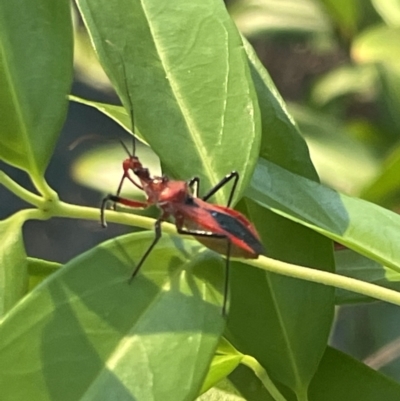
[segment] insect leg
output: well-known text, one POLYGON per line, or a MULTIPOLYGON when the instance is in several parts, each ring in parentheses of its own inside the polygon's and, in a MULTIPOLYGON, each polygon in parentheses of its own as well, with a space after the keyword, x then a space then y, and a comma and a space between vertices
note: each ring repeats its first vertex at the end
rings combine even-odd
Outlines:
POLYGON ((223 294, 223 299, 222 314, 225 318, 227 315, 227 306, 229 295, 229 288, 230 266, 231 242, 228 237, 222 234, 217 234, 217 233, 195 230, 188 230, 177 227, 177 231, 179 234, 197 236, 197 237, 218 238, 216 239, 226 240, 227 246, 226 258, 225 271, 224 285, 223 294))
POLYGON ((230 180, 234 179, 234 181, 232 187, 227 204, 227 208, 228 206, 229 208, 232 201, 234 193, 236 189, 239 178, 239 173, 235 171, 233 171, 227 175, 218 183, 206 193, 207 194, 202 197, 202 200, 206 201, 212 196, 220 189, 227 184, 230 180))
POLYGON ((100 211, 100 219, 102 227, 107 227, 107 225, 105 219, 105 211, 107 204, 107 202, 111 201, 115 203, 114 204, 118 203, 134 208, 145 208, 149 205, 145 202, 137 201, 124 198, 120 197, 121 196, 112 195, 110 194, 103 198, 100 211))
POLYGON ((160 216, 155 223, 154 228, 155 232, 155 236, 153 241, 142 257, 133 271, 129 279, 129 283, 131 283, 133 279, 137 274, 148 256, 161 237, 162 236, 161 223, 162 219, 163 221, 163 216, 160 216))
POLYGON ((132 184, 138 188, 138 189, 143 190, 143 187, 139 184, 133 180, 128 171, 126 171, 122 177, 116 193, 117 196, 119 196, 122 189, 122 186, 125 179, 128 179, 132 184))
POLYGON ((200 190, 200 178, 196 176, 187 181, 187 185, 191 188, 193 192, 193 196, 197 198, 200 190))
MULTIPOLYGON (((138 188, 138 189, 143 190, 143 187, 141 185, 134 181, 134 180, 127 171, 126 177, 124 178, 127 178, 132 184, 138 188)), ((118 194, 119 196, 119 193, 118 194)))
MULTIPOLYGON (((122 177, 117 190, 116 195, 117 196, 119 196, 121 192, 123 183, 125 179, 127 179, 133 183, 138 189, 143 190, 143 187, 134 181, 127 171, 125 172, 122 177)), ((114 202, 112 208, 114 210, 116 210, 116 204, 119 202, 114 202)))

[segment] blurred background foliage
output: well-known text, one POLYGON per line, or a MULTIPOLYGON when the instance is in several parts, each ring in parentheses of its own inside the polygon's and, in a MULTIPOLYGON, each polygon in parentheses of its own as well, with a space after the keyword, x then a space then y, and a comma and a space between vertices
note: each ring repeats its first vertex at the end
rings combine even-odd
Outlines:
MULTIPOLYGON (((349 195, 360 197, 395 211, 400 209, 400 0, 227 0, 226 5, 237 26, 252 44, 286 102, 309 146, 311 157, 323 183, 349 195)), ((98 204, 105 192, 114 192, 121 176, 121 162, 126 155, 116 139, 122 136, 123 130, 108 118, 94 109, 71 101, 68 119, 46 177, 64 201, 92 206, 98 204), (76 140, 86 136, 90 139, 76 144, 76 140), (102 139, 89 140, 94 136, 102 139)), ((342 307, 338 311, 330 342, 336 347, 366 362, 371 366, 400 381, 400 311, 396 307, 376 302, 342 307)), ((52 220, 46 223, 30 221, 26 226, 26 251, 31 256, 64 262, 102 240, 126 232, 127 228, 111 225, 107 231, 102 231, 97 223, 71 220, 52 220), (71 246, 62 246, 67 240, 71 246)), ((94 53, 82 23, 75 14, 75 63, 76 77, 72 92, 77 96, 101 102, 119 104, 118 100, 94 53)), ((2 192, 3 218, 21 208, 21 200, 16 201, 12 194, 2 192)), ((157 160, 143 145, 138 152, 152 171, 159 168, 157 160)), ((1 165, 5 172, 27 187, 31 186, 24 174, 1 165)), ((341 258, 339 250, 336 257, 341 258)))

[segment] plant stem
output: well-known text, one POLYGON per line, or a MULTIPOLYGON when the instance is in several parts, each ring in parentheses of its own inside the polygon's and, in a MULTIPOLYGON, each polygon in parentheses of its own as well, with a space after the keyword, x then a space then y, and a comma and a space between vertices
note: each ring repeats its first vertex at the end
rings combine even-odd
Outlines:
POLYGON ((2 171, 0 171, 0 184, 4 185, 5 187, 17 196, 22 199, 28 203, 33 205, 39 208, 43 205, 44 199, 41 197, 27 190, 23 187, 18 184, 2 171))
POLYGON ((400 293, 396 291, 373 284, 352 278, 324 271, 302 266, 287 263, 263 256, 260 256, 257 260, 240 260, 245 263, 262 269, 266 271, 276 273, 290 277, 302 279, 351 291, 400 306, 400 293))
MULTIPOLYGON (((0 171, 0 184, 4 185, 7 189, 18 197, 41 210, 30 210, 29 216, 35 219, 41 220, 52 217, 62 217, 82 219, 93 220, 100 220, 100 214, 99 209, 65 203, 58 200, 58 195, 48 200, 27 190, 12 179, 2 171, 0 171), (42 213, 47 212, 47 217, 42 213)), ((124 213, 107 210, 106 213, 107 221, 114 223, 136 226, 147 229, 153 229, 155 220, 147 217, 126 213, 124 213)), ((170 234, 176 234, 176 230, 174 225, 167 223, 163 223, 163 231, 170 234)))
POLYGON ((308 401, 308 389, 306 388, 302 388, 301 390, 297 390, 296 392, 296 396, 298 401, 308 401))
POLYGON ((274 399, 276 401, 286 401, 286 399, 279 391, 273 382, 270 378, 268 374, 255 358, 249 355, 243 355, 241 363, 246 366, 253 370, 255 374, 259 379, 270 394, 274 399))
POLYGON ((58 200, 58 194, 50 187, 46 181, 43 176, 39 175, 38 176, 32 175, 30 175, 32 181, 37 190, 41 193, 44 198, 51 201, 58 200))
MULTIPOLYGON (((55 217, 62 217, 83 219, 92 220, 96 220, 100 222, 100 213, 99 209, 65 203, 60 201, 55 204, 52 212, 55 217)), ((154 229, 155 219, 143 216, 118 211, 106 210, 106 218, 107 222, 115 223, 139 227, 150 230, 154 229)), ((176 234, 177 232, 175 227, 172 223, 163 222, 163 232, 170 234, 176 234)))

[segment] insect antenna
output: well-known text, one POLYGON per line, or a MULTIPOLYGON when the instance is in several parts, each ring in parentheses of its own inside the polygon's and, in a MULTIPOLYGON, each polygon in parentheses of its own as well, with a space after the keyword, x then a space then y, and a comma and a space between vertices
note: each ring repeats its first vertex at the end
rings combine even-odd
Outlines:
MULTIPOLYGON (((135 135, 134 131, 135 131, 134 113, 133 104, 131 99, 129 90, 127 73, 124 61, 121 56, 121 63, 123 75, 123 79, 125 88, 125 100, 129 101, 128 102, 129 114, 130 118, 132 138, 132 151, 131 153, 125 143, 121 140, 119 141, 130 159, 135 157, 136 148, 135 135)), ((133 181, 129 177, 126 170, 125 170, 118 187, 117 192, 117 196, 119 196, 121 192, 123 184, 126 178, 127 178, 136 186, 141 189, 142 187, 138 184, 133 181)), ((121 100, 126 110, 126 108, 123 101, 124 97, 121 95, 121 100)), ((114 211, 117 205, 114 202, 114 211)))
MULTIPOLYGON (((133 149, 132 154, 128 152, 129 156, 135 156, 135 135, 134 130, 135 130, 133 105, 129 92, 128 80, 124 60, 121 53, 118 50, 116 45, 109 40, 106 40, 106 43, 114 49, 116 55, 118 55, 119 60, 122 67, 123 77, 125 89, 125 93, 127 97, 129 108, 129 113, 131 125, 131 132, 133 136, 133 149)), ((125 105, 123 101, 124 97, 120 95, 118 89, 117 92, 123 105, 126 109, 125 105)), ((117 85, 117 90, 119 87, 119 85, 117 85)))
POLYGON ((120 141, 120 142, 122 146, 126 152, 129 157, 133 157, 133 154, 131 154, 128 148, 125 143, 121 140, 120 141))
POLYGON ((84 143, 89 141, 104 142, 113 142, 113 140, 104 138, 103 136, 96 134, 87 134, 83 136, 78 138, 71 143, 67 146, 68 151, 73 151, 84 143))
MULTIPOLYGON (((132 153, 127 152, 130 156, 134 156, 136 151, 135 134, 134 110, 132 102, 130 95, 127 77, 125 66, 125 64, 122 59, 123 76, 124 78, 125 90, 128 102, 129 110, 129 114, 131 126, 131 132, 133 136, 132 145, 132 153)), ((125 146, 124 144, 124 148, 126 148, 125 146)))

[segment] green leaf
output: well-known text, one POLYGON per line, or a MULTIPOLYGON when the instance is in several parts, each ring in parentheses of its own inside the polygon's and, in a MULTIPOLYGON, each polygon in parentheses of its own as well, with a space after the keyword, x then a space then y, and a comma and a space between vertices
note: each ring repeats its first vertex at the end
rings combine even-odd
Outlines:
MULTIPOLYGON (((336 272, 341 275, 361 280, 367 282, 379 285, 386 288, 390 288, 395 290, 400 291, 400 274, 383 266, 383 265, 348 249, 346 249, 335 252, 335 256, 336 272)), ((376 300, 357 293, 347 291, 340 289, 336 289, 335 304, 344 304, 366 302, 376 301, 376 300)))
MULTIPOLYGON (((70 94, 69 99, 72 101, 89 106, 98 110, 112 119, 124 129, 130 133, 131 133, 131 118, 128 114, 125 108, 122 106, 113 105, 104 103, 87 100, 70 94)), ((143 143, 144 141, 137 128, 135 132, 135 137, 139 138, 143 143)))
POLYGON ((27 266, 26 255, 22 235, 22 226, 26 219, 26 211, 21 211, 6 219, 0 222, 0 238, 2 239, 0 243, 0 319, 24 296, 27 290, 28 284, 27 266))
POLYGON ((215 385, 220 381, 226 377, 239 365, 242 358, 241 354, 233 354, 229 355, 223 354, 225 355, 216 355, 213 359, 211 363, 210 369, 208 373, 205 381, 202 388, 201 393, 205 392, 215 385))
POLYGON ((343 353, 333 348, 328 348, 310 387, 310 401, 324 401, 351 400, 374 401, 378 400, 393 401, 397 401, 400 396, 400 385, 394 381, 377 372, 358 361, 343 353))
POLYGON ((0 123, 0 158, 8 163, 26 171, 35 179, 40 180, 47 166, 66 115, 68 94, 72 79, 72 33, 69 1, 40 0, 33 2, 29 0, 18 0, 13 2, 5 1, 0 2, 0 85, 2 89, 0 93, 1 114, 0 123))
POLYGON ((238 351, 223 337, 220 340, 216 354, 213 359, 208 373, 205 381, 202 388, 201 393, 205 392, 222 380, 228 376, 240 363, 243 357, 243 355, 238 351))
POLYGON ((28 399, 34 401, 59 400, 130 400, 171 399, 176 401, 193 399, 198 395, 224 327, 224 320, 221 315, 222 294, 222 262, 216 254, 206 251, 196 241, 174 239, 164 236, 151 253, 139 274, 129 286, 128 281, 134 261, 138 261, 153 239, 154 233, 146 232, 118 238, 103 244, 74 259, 35 289, 7 315, 0 325, 0 383, 3 401, 28 399))
POLYGON ((213 387, 196 400, 198 401, 215 400, 224 399, 237 401, 242 400, 241 393, 246 394, 246 397, 250 395, 251 400, 257 394, 256 400, 262 399, 265 400, 284 401, 283 396, 279 393, 270 379, 265 377, 265 373, 262 368, 254 358, 242 354, 238 351, 223 337, 218 347, 217 354, 212 363, 206 381, 203 386, 203 390, 208 389, 212 383, 213 387), (270 386, 276 397, 271 397, 265 388, 270 386), (262 376, 264 387, 260 385, 260 380, 257 379, 262 376), (248 366, 254 370, 251 372, 244 366, 248 366), (229 379, 225 376, 230 373, 229 379), (240 362, 247 365, 239 365, 240 362), (218 382, 214 381, 219 378, 218 382), (242 389, 238 389, 237 385, 242 389))
POLYGON ((360 199, 349 197, 302 177, 289 172, 264 159, 260 159, 251 184, 246 195, 278 214, 308 227, 354 250, 395 270, 400 271, 400 216, 378 206, 360 199))
MULTIPOLYGON (((203 181, 203 188, 211 187, 232 170, 238 170, 241 174, 238 197, 249 181, 259 149, 260 137, 260 125, 257 101, 241 39, 222 2, 218 0, 199 0, 195 1, 177 0, 160 5, 158 0, 122 0, 118 7, 106 0, 77 0, 78 5, 103 67, 116 87, 125 106, 133 105, 135 116, 135 124, 172 176, 187 179, 197 174, 203 181), (129 86, 129 103, 125 86, 129 86)), ((219 203, 224 204, 228 196, 228 188, 217 195, 219 203)))
POLYGON ((62 265, 59 263, 40 259, 28 257, 27 260, 27 264, 29 276, 29 290, 31 290, 53 273, 57 271, 62 265))

